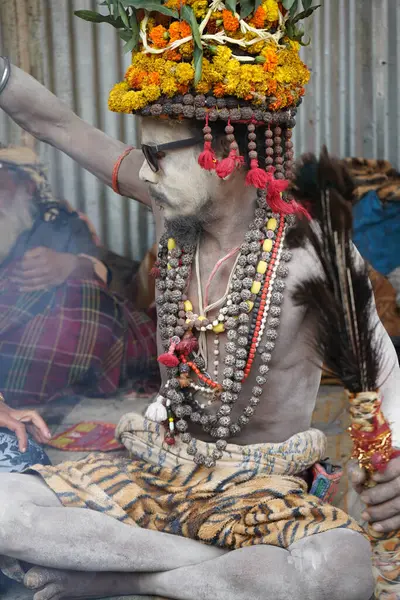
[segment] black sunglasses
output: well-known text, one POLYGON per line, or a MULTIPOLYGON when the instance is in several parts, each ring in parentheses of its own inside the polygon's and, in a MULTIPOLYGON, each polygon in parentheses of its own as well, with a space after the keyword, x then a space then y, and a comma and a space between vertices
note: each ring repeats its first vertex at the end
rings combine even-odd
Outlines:
POLYGON ((147 162, 152 171, 156 173, 160 170, 159 160, 165 157, 166 151, 171 150, 192 147, 202 142, 203 138, 198 136, 192 138, 156 145, 141 144, 142 151, 147 162))

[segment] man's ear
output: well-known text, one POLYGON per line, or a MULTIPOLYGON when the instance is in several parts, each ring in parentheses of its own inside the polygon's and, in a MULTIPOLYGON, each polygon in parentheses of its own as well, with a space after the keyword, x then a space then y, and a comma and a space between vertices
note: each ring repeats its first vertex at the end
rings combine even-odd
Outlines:
POLYGON ((229 143, 226 137, 227 136, 219 136, 218 138, 214 140, 214 146, 217 157, 220 159, 226 158, 229 154, 230 149, 229 147, 229 143))

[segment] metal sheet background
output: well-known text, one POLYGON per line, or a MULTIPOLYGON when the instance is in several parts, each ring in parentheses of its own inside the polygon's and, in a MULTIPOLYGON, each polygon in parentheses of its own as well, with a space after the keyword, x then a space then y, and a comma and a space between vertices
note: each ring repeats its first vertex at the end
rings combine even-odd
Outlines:
MULTIPOLYGON (((304 59, 313 71, 305 100, 299 110, 295 136, 296 152, 316 151, 326 142, 331 151, 341 156, 359 156, 388 159, 400 169, 400 110, 396 94, 400 81, 400 0, 322 0, 323 7, 314 16, 309 27, 312 45, 302 50, 304 59)), ((137 142, 136 122, 133 117, 111 114, 107 108, 108 91, 123 74, 130 57, 123 56, 115 31, 105 25, 95 27, 74 17, 73 11, 79 9, 97 9, 95 0, 26 0, 29 7, 30 35, 36 35, 35 51, 42 56, 34 62, 41 65, 36 74, 53 92, 67 103, 83 118, 110 134, 130 143, 137 142)), ((139 260, 153 241, 152 216, 135 202, 120 198, 58 151, 40 144, 40 156, 49 166, 50 176, 56 195, 67 199, 76 207, 85 211, 93 222, 105 244, 113 251, 139 260)), ((4 28, 18 27, 21 14, 19 0, 0 0, 10 5, 10 21, 0 23, 0 50, 7 54, 4 28), (12 17, 12 5, 16 13, 12 17)), ((0 143, 19 142, 20 134, 4 114, 0 114, 0 143)))

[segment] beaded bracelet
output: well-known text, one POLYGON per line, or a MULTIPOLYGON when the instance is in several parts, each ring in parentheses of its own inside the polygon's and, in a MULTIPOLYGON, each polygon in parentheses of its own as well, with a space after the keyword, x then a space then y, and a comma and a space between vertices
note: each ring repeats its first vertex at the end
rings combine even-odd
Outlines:
POLYGON ((123 161, 126 157, 134 148, 133 146, 128 146, 125 150, 119 157, 116 162, 113 169, 112 178, 112 188, 114 192, 120 195, 121 195, 119 187, 118 178, 120 167, 123 161))
POLYGON ((10 61, 8 57, 2 56, 4 57, 2 57, 5 63, 4 70, 2 76, 0 80, 0 94, 3 92, 7 85, 11 74, 11 68, 10 61))

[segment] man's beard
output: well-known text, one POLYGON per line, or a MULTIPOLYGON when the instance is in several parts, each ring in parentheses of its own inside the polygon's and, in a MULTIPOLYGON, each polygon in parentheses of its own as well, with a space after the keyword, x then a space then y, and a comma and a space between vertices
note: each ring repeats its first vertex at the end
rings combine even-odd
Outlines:
POLYGON ((165 219, 166 228, 169 236, 174 238, 180 246, 189 246, 196 245, 202 232, 207 224, 213 221, 212 200, 210 199, 199 207, 195 213, 191 215, 177 215, 177 216, 165 219))
POLYGON ((30 196, 29 197, 24 189, 16 192, 12 205, 4 213, 0 213, 0 263, 2 263, 7 257, 21 233, 31 228, 34 220, 30 196))

